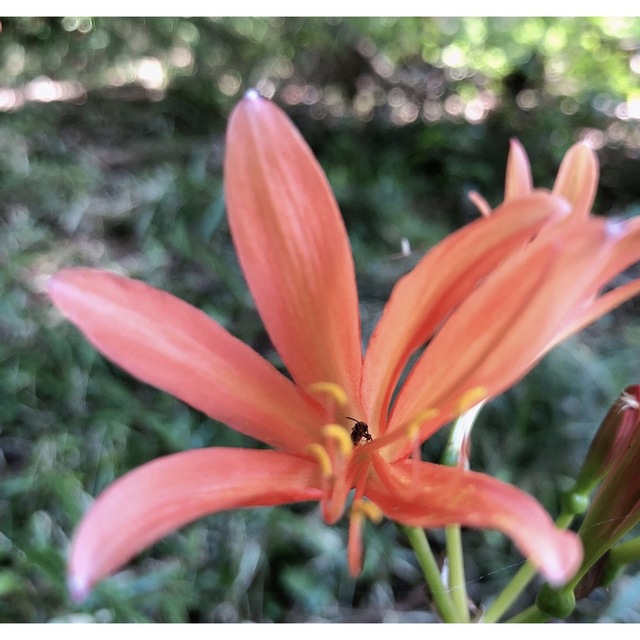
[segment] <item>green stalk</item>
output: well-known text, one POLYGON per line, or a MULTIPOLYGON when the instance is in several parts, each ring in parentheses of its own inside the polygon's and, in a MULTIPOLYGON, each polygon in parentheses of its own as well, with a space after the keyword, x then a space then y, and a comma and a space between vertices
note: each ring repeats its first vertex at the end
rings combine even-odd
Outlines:
POLYGON ((541 623, 549 620, 549 616, 540 611, 535 604, 506 621, 508 623, 541 623))
POLYGON ((482 623, 494 623, 499 621, 499 620, 518 598, 535 575, 537 570, 528 562, 525 562, 515 575, 487 610, 482 617, 482 623))
POLYGON ((425 579, 430 589, 438 611, 443 621, 449 623, 462 622, 459 618, 455 607, 448 592, 447 592, 441 579, 440 571, 426 536, 424 530, 418 527, 402 527, 406 534, 413 548, 423 573, 425 579))
POLYGON ((640 538, 636 538, 620 544, 612 548, 609 552, 609 563, 616 566, 621 566, 640 559, 640 538))
MULTIPOLYGON (((468 623, 470 621, 465 577, 460 525, 455 524, 445 527, 446 544, 449 567, 449 588, 459 621, 468 623)), ((441 463, 448 466, 468 468, 468 460, 466 459, 465 444, 469 437, 476 419, 486 401, 481 401, 464 413, 459 416, 454 423, 442 458, 441 463)))
POLYGON ((445 528, 447 555, 449 566, 449 588, 453 603, 458 613, 459 621, 467 623, 470 621, 464 568, 461 535, 461 530, 459 525, 452 525, 445 528))

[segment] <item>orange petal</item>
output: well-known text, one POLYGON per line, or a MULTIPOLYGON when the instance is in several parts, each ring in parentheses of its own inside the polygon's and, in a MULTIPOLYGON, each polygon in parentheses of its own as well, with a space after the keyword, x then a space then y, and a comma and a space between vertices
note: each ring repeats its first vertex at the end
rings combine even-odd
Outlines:
MULTIPOLYGON (((587 222, 570 227, 562 226, 532 242, 526 250, 506 261, 466 298, 446 322, 417 362, 399 393, 390 421, 389 429, 409 424, 426 408, 440 409, 443 421, 455 415, 456 405, 467 391, 480 387, 486 389, 486 397, 493 397, 520 379, 555 343, 555 338, 592 299, 602 271, 606 267, 614 241, 605 220, 592 218, 587 222)), ((421 439, 430 434, 422 432, 421 439)))
POLYGON ((241 101, 232 113, 228 128, 225 164, 225 187, 230 227, 243 271, 269 335, 293 378, 303 387, 318 381, 335 383, 345 389, 352 402, 357 398, 362 360, 358 305, 353 263, 348 238, 335 200, 323 172, 299 133, 279 108, 252 92, 241 101))
POLYGON ((318 499, 321 493, 313 487, 316 465, 308 460, 280 452, 223 448, 210 448, 179 453, 160 458, 131 471, 113 484, 100 495, 83 519, 73 538, 68 571, 70 592, 75 599, 83 599, 95 583, 119 568, 136 554, 169 533, 200 517, 230 508, 263 506, 318 499))
POLYGON ((522 144, 515 138, 510 140, 510 150, 507 164, 504 202, 527 196, 533 189, 533 184, 530 164, 526 153, 522 144))
POLYGON ((568 337, 580 331, 633 297, 637 296, 640 292, 640 279, 621 286, 597 298, 585 308, 578 313, 574 315, 561 332, 559 332, 550 345, 550 349, 561 342, 568 337))
POLYGON ((593 271, 592 290, 592 295, 585 300, 585 304, 574 313, 571 319, 556 337, 553 344, 557 344, 570 335, 579 331, 607 313, 640 293, 640 279, 629 282, 601 295, 597 296, 601 289, 630 266, 640 260, 640 217, 627 220, 614 220, 608 219, 603 223, 608 231, 611 246, 606 257, 606 265, 598 271, 593 271))
POLYGON ((432 249, 409 274, 403 277, 396 285, 370 341, 365 358, 362 393, 370 426, 382 425, 394 387, 411 354, 429 340, 440 324, 483 279, 511 254, 522 249, 544 224, 568 212, 566 203, 542 193, 533 193, 527 197, 498 207, 490 217, 479 219, 446 238, 432 249))
POLYGON ((315 428, 321 421, 296 386, 265 360, 202 312, 173 296, 143 283, 103 271, 91 269, 67 269, 53 276, 49 282, 49 294, 56 305, 86 336, 101 353, 137 378, 173 395, 213 418, 266 443, 289 450, 303 450, 314 438, 315 428))
POLYGON ((600 279, 601 285, 607 283, 624 271, 627 268, 639 260, 640 248, 640 215, 634 218, 622 220, 608 218, 606 224, 611 237, 614 242, 614 247, 609 253, 607 266, 603 271, 600 279))
POLYGON ((559 169, 553 189, 553 194, 564 198, 570 202, 573 210, 572 217, 583 218, 587 216, 591 210, 597 189, 599 170, 597 157, 591 148, 584 143, 579 143, 572 146, 565 155, 559 169))
POLYGON ((510 537, 521 551, 551 584, 560 585, 569 580, 579 568, 582 557, 582 549, 578 537, 572 532, 558 530, 547 513, 535 499, 515 487, 480 473, 425 462, 405 461, 388 464, 376 455, 373 459, 376 473, 370 479, 365 490, 366 495, 390 518, 405 525, 429 528, 437 528, 453 524, 477 528, 498 530, 510 537))

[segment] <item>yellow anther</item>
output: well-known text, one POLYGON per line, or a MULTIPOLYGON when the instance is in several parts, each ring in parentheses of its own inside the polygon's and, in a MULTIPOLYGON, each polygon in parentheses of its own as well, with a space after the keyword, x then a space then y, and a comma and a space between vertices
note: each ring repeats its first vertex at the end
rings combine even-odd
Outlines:
POLYGON ((383 513, 377 505, 369 501, 359 500, 355 500, 352 506, 351 512, 352 516, 357 516, 361 515, 366 517, 374 523, 379 523, 383 517, 383 513))
POLYGON ((488 394, 488 389, 483 386, 478 386, 468 390, 463 394, 458 402, 457 409, 457 413, 460 414, 464 413, 473 407, 481 401, 486 399, 488 394))
POLYGON ((323 427, 323 435, 327 438, 333 439, 337 442, 340 453, 345 457, 349 455, 353 448, 349 432, 342 426, 331 422, 323 427))
POLYGON ((329 382, 317 382, 311 384, 306 387, 307 392, 313 395, 321 394, 325 394, 331 397, 335 402, 335 403, 341 407, 346 407, 348 403, 348 398, 346 393, 342 387, 335 383, 329 382))
POLYGON ((332 476, 332 466, 330 458, 325 448, 321 445, 317 443, 313 443, 306 447, 306 451, 316 458, 320 466, 321 471, 324 477, 328 478, 332 476))
POLYGON ((407 437, 411 440, 416 438, 422 425, 426 422, 435 418, 440 413, 438 409, 432 408, 424 410, 417 416, 415 420, 410 423, 407 429, 407 437))

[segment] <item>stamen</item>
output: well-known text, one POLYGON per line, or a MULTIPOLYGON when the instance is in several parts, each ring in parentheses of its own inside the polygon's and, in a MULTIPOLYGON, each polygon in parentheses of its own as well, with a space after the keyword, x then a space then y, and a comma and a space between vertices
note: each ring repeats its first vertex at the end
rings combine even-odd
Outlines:
POLYGON ((413 448, 410 456, 411 464, 411 474, 412 480, 410 486, 409 493, 413 494, 417 492, 417 490, 420 485, 417 480, 418 480, 419 469, 422 461, 421 456, 421 444, 417 436, 415 437, 413 443, 413 448))
POLYGON ((353 503, 351 511, 353 517, 360 514, 377 524, 383 519, 383 513, 377 505, 367 500, 357 500, 353 503))
POLYGON ((333 523, 341 517, 350 487, 350 482, 348 473, 353 447, 347 430, 339 424, 330 423, 323 426, 322 433, 325 438, 324 444, 312 443, 306 447, 306 451, 312 455, 319 463, 321 474, 321 490, 323 494, 321 501, 323 517, 327 523, 333 523))
POLYGON ((370 454, 400 441, 410 440, 413 444, 419 435, 420 430, 426 422, 434 419, 440 415, 440 410, 433 408, 422 411, 407 427, 400 427, 386 432, 383 436, 379 436, 366 446, 370 454))
POLYGON ((333 468, 330 456, 327 450, 321 445, 317 443, 313 443, 306 447, 306 451, 315 457, 319 464, 321 473, 321 484, 320 489, 322 493, 322 497, 320 501, 323 517, 328 523, 332 517, 331 500, 331 494, 333 490, 333 468))
POLYGON ((478 192, 471 190, 468 194, 469 200, 477 207, 480 212, 482 216, 487 217, 491 215, 492 209, 488 203, 478 192))
POLYGON ((419 414, 417 418, 411 423, 407 429, 407 437, 412 442, 411 463, 411 469, 412 481, 408 492, 412 495, 416 493, 419 486, 418 480, 419 467, 421 460, 421 444, 419 436, 421 426, 426 422, 438 416, 439 410, 434 408, 425 410, 419 414))
POLYGON ((357 578, 361 572, 362 568, 363 545, 362 544, 362 531, 364 520, 364 516, 360 513, 353 514, 349 521, 348 540, 348 544, 347 555, 349 572, 352 578, 357 578))
POLYGON ((423 424, 439 415, 439 409, 431 408, 422 411, 408 426, 406 432, 407 437, 411 440, 416 439, 423 424))
POLYGON ((313 443, 306 447, 306 451, 315 457, 319 463, 322 474, 325 478, 329 478, 332 476, 333 472, 331 461, 327 450, 321 445, 317 443, 313 443))
POLYGON ((362 557, 363 553, 362 544, 362 530, 365 517, 376 523, 380 522, 383 516, 382 512, 375 504, 359 499, 353 501, 349 526, 348 551, 348 563, 350 575, 355 578, 360 574, 362 567, 362 557))
POLYGON ((488 389, 483 386, 478 386, 473 388, 472 388, 463 394, 458 402, 457 409, 457 414, 459 415, 469 410, 481 401, 486 399, 488 395, 488 389))
POLYGON ((353 447, 349 433, 342 425, 331 423, 324 426, 322 431, 324 436, 329 439, 335 440, 338 446, 338 448, 342 456, 347 457, 352 451, 353 447))
POLYGON ((306 387, 307 392, 312 395, 325 395, 338 406, 336 407, 331 407, 331 412, 338 407, 343 409, 348 405, 348 398, 346 393, 342 387, 335 383, 329 382, 324 382, 320 381, 311 384, 306 387))

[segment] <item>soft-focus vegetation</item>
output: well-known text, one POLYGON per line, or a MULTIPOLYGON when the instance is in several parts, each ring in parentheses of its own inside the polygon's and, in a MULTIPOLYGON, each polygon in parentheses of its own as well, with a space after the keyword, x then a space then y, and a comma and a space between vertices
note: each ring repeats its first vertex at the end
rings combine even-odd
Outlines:
MULTIPOLYGON (((316 152, 338 197, 354 247, 365 330, 369 332, 395 280, 444 234, 479 215, 465 197, 474 188, 492 203, 500 202, 509 137, 517 136, 529 151, 537 185, 550 186, 562 154, 576 139, 587 139, 598 151, 603 171, 596 211, 626 217, 640 209, 640 20, 619 18, 433 19, 185 19, 13 18, 1 20, 0 54, 0 621, 433 621, 416 562, 400 532, 388 522, 366 531, 366 565, 359 581, 347 577, 344 525, 325 527, 317 509, 307 505, 221 514, 189 526, 159 543, 102 586, 82 605, 72 604, 65 588, 65 557, 73 529, 94 495, 126 471, 161 454, 216 444, 244 446, 246 439, 133 379, 105 361, 51 307, 44 294, 45 279, 62 266, 81 264, 113 269, 162 287, 198 306, 268 357, 272 350, 236 265, 224 214, 221 161, 227 115, 244 90, 254 86, 286 108, 316 152), (405 237, 414 251, 406 257, 400 251, 405 237)), ((638 304, 634 301, 554 351, 521 384, 487 406, 474 433, 472 466, 526 488, 556 514, 558 495, 575 474, 592 433, 622 386, 640 382, 638 304)), ((464 532, 470 597, 483 604, 513 575, 521 559, 504 537, 494 533, 464 532)), ((598 590, 577 605, 574 621, 640 621, 640 583, 630 575, 609 592, 598 590)), ((442 543, 441 532, 433 532, 434 548, 442 543)))

